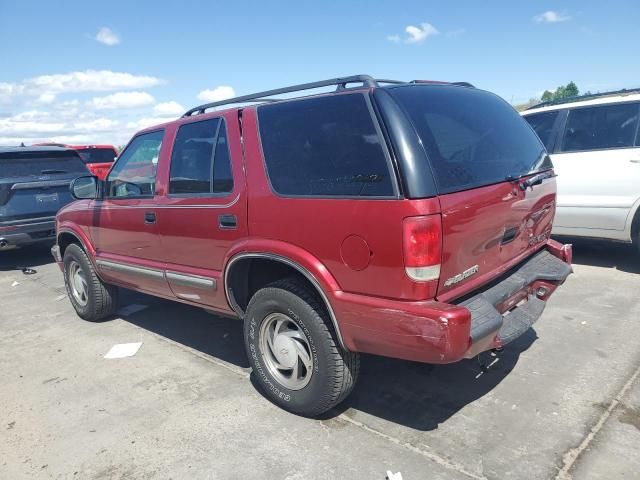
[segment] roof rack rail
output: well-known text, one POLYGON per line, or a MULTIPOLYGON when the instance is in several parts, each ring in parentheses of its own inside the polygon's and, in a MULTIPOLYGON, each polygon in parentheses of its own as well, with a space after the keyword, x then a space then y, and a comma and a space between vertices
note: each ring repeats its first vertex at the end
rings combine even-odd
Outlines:
POLYGON ((539 108, 546 106, 557 105, 568 103, 572 103, 602 97, 636 93, 640 93, 640 87, 636 87, 638 88, 623 89, 612 91, 595 93, 593 94, 586 94, 563 98, 563 99, 552 100, 538 103, 526 109, 529 110, 539 108))
POLYGON ((256 101, 277 101, 277 99, 270 99, 264 98, 282 94, 313 89, 329 86, 337 85, 337 90, 344 90, 349 83, 361 83, 366 87, 376 87, 381 83, 385 83, 400 84, 405 82, 394 80, 377 80, 369 75, 356 75, 302 84, 276 89, 265 91, 201 105, 188 110, 182 117, 187 117, 196 113, 201 114, 210 108, 236 103, 240 103, 256 101))

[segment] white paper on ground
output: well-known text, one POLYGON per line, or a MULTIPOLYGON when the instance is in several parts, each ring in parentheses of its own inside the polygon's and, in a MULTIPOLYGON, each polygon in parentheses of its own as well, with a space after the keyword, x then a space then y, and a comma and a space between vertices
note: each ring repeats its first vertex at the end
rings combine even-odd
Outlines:
POLYGON ((134 356, 142 345, 142 342, 132 343, 118 344, 114 345, 104 357, 106 359, 113 359, 129 357, 134 356))

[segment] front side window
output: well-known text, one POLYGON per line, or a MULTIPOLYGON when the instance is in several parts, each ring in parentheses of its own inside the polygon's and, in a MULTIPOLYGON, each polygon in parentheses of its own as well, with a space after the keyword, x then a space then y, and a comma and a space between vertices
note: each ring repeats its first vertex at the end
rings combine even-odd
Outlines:
POLYGON ((132 140, 128 147, 124 150, 111 170, 106 182, 107 197, 129 197, 154 196, 155 181, 158 159, 164 133, 162 130, 139 135, 132 140))
POLYGON ((559 109, 554 111, 551 111, 528 115, 524 117, 531 126, 542 141, 547 149, 550 150, 553 137, 554 127, 555 122, 559 114, 559 109))
POLYGON ((633 146, 638 123, 638 103, 626 103, 614 105, 606 105, 573 109, 569 113, 563 137, 562 152, 583 151, 616 148, 627 148, 633 146))
POLYGON ((345 94, 278 103, 259 107, 258 112, 262 145, 269 179, 275 192, 282 195, 307 196, 348 196, 385 197, 394 195, 393 181, 381 138, 375 127, 364 94, 345 94))

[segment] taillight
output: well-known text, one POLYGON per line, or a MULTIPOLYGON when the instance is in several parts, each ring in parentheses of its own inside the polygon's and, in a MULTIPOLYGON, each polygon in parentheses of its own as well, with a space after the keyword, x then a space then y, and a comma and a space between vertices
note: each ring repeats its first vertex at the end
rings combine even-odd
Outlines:
POLYGON ((403 247, 405 270, 407 275, 414 281, 424 282, 438 279, 440 275, 441 257, 442 253, 441 220, 440 214, 427 216, 411 217, 404 219, 403 226, 403 247))

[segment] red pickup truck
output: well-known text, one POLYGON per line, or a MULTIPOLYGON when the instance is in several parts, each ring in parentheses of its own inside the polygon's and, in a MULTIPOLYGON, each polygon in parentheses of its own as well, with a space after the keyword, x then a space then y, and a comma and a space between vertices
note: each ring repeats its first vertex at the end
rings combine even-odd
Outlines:
POLYGON ((350 394, 358 376, 360 352, 431 363, 456 362, 505 345, 526 331, 540 316, 550 296, 571 272, 571 247, 549 239, 557 200, 553 167, 540 140, 526 122, 501 98, 465 83, 433 83, 378 80, 362 75, 299 85, 197 106, 177 120, 136 133, 103 182, 93 177, 78 178, 71 187, 76 200, 57 215, 57 244, 51 251, 63 271, 69 297, 80 318, 96 321, 115 312, 119 286, 237 317, 244 322, 245 346, 257 381, 271 401, 295 413, 313 416, 329 410, 350 394), (278 96, 323 87, 335 87, 332 92, 294 98, 278 96))

